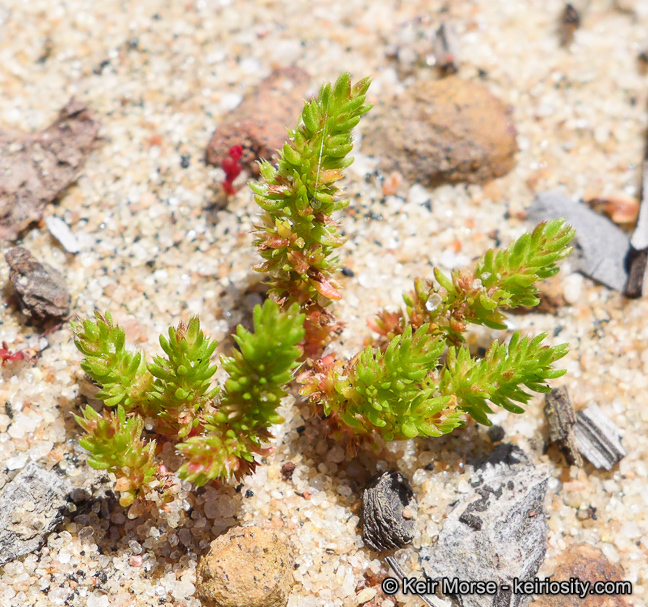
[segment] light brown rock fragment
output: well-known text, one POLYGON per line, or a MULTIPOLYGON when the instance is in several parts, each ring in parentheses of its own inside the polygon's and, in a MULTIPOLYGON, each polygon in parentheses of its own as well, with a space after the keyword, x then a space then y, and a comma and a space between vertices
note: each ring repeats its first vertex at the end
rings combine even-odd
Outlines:
POLYGON ((21 231, 32 223, 40 220, 45 206, 57 197, 59 193, 75 181, 86 157, 93 148, 99 127, 83 104, 73 98, 60 112, 57 120, 44 131, 28 134, 0 130, 0 243, 15 240, 21 231))
POLYGON ((454 77, 449 77, 442 80, 416 83, 402 95, 395 98, 379 109, 374 120, 368 123, 363 141, 363 153, 381 158, 381 166, 386 172, 398 171, 411 181, 433 186, 450 182, 484 183, 509 172, 515 166, 516 134, 509 109, 482 85, 454 77))
MULTIPOLYGON (((567 581, 571 578, 577 578, 582 582, 613 581, 623 581, 625 573, 620 565, 610 563, 599 549, 587 544, 572 545, 559 555, 557 559, 557 565, 551 579, 557 581, 567 581)), ((601 595, 589 594, 586 598, 582 599, 575 595, 541 595, 530 607, 627 607, 627 603, 623 595, 601 595)))
POLYGON ((288 137, 286 128, 294 128, 299 118, 310 79, 305 71, 296 67, 288 67, 274 70, 259 86, 252 94, 245 98, 237 108, 224 118, 222 123, 217 127, 207 148, 206 157, 208 163, 220 167, 222 162, 226 158, 231 147, 238 145, 243 146, 243 155, 239 162, 241 166, 255 175, 259 175, 257 160, 270 160, 277 150, 281 148, 288 137))
POLYGON ((235 527, 212 542, 209 552, 202 557, 198 565, 197 574, 196 594, 205 607, 285 607, 293 582, 293 570, 294 558, 292 549, 276 531, 266 530, 254 527, 235 527))

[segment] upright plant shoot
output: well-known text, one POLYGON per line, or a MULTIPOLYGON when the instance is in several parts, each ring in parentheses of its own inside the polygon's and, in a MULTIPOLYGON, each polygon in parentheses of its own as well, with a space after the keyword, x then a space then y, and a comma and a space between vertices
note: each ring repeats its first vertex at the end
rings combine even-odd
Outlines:
POLYGON ((341 298, 339 287, 333 276, 339 265, 333 251, 345 242, 339 232, 339 225, 332 215, 348 205, 349 201, 342 198, 337 182, 343 177, 342 171, 354 161, 349 155, 353 147, 352 130, 371 106, 364 102, 370 81, 367 77, 352 86, 349 74, 342 74, 333 86, 325 84, 315 99, 306 102, 297 128, 289 133, 290 137, 283 147, 276 167, 267 162, 260 164, 261 181, 249 184, 263 212, 256 230, 257 238, 255 243, 264 261, 257 269, 269 275, 272 296, 284 308, 296 302, 305 314, 305 354, 318 354, 339 325, 328 309, 330 302, 341 298))

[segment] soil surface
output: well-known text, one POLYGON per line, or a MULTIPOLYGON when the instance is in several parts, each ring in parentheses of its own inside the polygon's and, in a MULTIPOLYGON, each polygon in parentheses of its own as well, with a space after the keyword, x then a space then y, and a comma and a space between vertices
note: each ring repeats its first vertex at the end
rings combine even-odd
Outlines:
MULTIPOLYGON (((72 318, 109 310, 132 344, 152 355, 159 353, 158 334, 196 314, 224 353, 233 346, 229 333, 238 322, 249 323, 252 307, 262 301, 251 232, 257 211, 243 171, 235 183, 239 191, 224 208, 212 186, 224 180, 223 169, 205 164, 205 153, 213 132, 277 68, 296 66, 310 75, 310 93, 343 71, 374 78, 368 100, 378 105, 420 83, 441 78, 432 58, 433 34, 442 22, 451 22, 458 41, 458 79, 477 82, 510 109, 518 149, 511 172, 489 183, 430 186, 415 176, 384 175, 363 148, 361 122, 345 187, 352 204, 342 217, 348 242, 340 251, 344 297, 334 308, 346 325, 334 350, 349 357, 372 335, 365 321, 384 305, 398 306, 415 276, 431 277, 433 264, 446 271, 470 262, 490 247, 508 243, 529 228, 523 214, 537 192, 558 189, 576 199, 638 199, 645 140, 648 82, 636 58, 645 43, 648 4, 638 1, 591 0, 570 45, 561 48, 558 27, 563 1, 312 0, 140 0, 136 2, 65 0, 6 0, 0 6, 0 130, 28 134, 44 131, 73 97, 85 106, 101 127, 76 181, 43 209, 44 216, 62 219, 76 237, 79 253, 68 253, 40 221, 13 242, 62 274, 70 293, 72 318)), ((396 470, 408 478, 418 502, 414 544, 395 554, 404 570, 421 574, 415 551, 434 542, 453 503, 469 491, 472 471, 495 448, 484 427, 472 425, 443 438, 399 442, 352 456, 322 433, 322 425, 287 400, 281 411, 287 422, 276 429, 276 450, 240 485, 181 486, 169 507, 146 514, 125 510, 103 489, 111 484, 87 467, 74 417, 87 400, 69 323, 47 331, 22 314, 19 306, 4 292, 0 310, 0 338, 10 350, 42 349, 39 359, 9 361, 0 372, 0 488, 33 461, 62 473, 85 491, 39 549, 0 567, 0 604, 9 607, 133 607, 157 605, 196 607, 196 564, 215 538, 239 523, 283 531, 295 546, 294 584, 288 606, 420 605, 416 596, 383 596, 378 588, 389 570, 379 555, 364 546, 359 525, 362 489, 377 471, 396 470)), ((559 453, 543 451, 548 434, 541 396, 534 398, 523 416, 498 411, 492 420, 505 430, 504 440, 523 448, 537 465, 548 466, 548 552, 539 576, 550 575, 569 546, 591 544, 634 586, 626 604, 641 607, 648 602, 648 336, 646 299, 630 300, 577 274, 567 259, 552 289, 559 304, 546 313, 512 316, 509 328, 531 333, 546 332, 550 343, 569 343, 572 351, 558 364, 568 372, 553 384, 567 386, 576 411, 596 402, 621 431, 627 456, 610 472, 566 466, 559 453)), ((497 334, 484 329, 473 334, 472 345, 484 348, 497 334)), ((0 255, 0 285, 9 283, 9 268, 0 255)), ((162 455, 171 470, 179 464, 170 450, 162 455)))

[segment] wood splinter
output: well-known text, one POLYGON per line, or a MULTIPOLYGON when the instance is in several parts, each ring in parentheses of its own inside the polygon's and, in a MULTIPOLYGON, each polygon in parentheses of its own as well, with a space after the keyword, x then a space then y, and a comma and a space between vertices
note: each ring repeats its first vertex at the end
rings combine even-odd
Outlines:
POLYGON ((627 453, 622 445, 619 430, 603 413, 598 405, 593 403, 583 411, 577 412, 577 422, 574 428, 576 443, 581 454, 597 468, 602 468, 610 471, 627 453))
POLYGON ((563 386, 555 389, 546 395, 545 401, 544 412, 549 428, 549 443, 557 445, 570 465, 583 466, 583 462, 578 450, 574 430, 577 421, 577 417, 572 406, 567 389, 563 386))

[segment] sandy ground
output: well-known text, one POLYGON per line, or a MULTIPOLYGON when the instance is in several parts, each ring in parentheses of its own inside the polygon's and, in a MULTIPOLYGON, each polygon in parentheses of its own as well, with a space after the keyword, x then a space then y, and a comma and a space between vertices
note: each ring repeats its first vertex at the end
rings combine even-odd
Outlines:
MULTIPOLYGON (((369 334, 365 320, 382 305, 397 304, 414 275, 431 276, 431 264, 447 268, 468 262, 493 244, 493 229, 504 244, 527 229, 518 216, 537 191, 558 188, 573 196, 614 195, 638 196, 648 84, 635 59, 647 35, 648 2, 625 0, 635 16, 616 10, 612 1, 593 1, 569 51, 558 47, 555 25, 562 2, 348 0, 344 2, 247 0, 154 1, 7 0, 0 7, 0 126, 28 131, 44 128, 73 95, 84 101, 102 123, 100 144, 88 159, 80 179, 45 214, 63 218, 77 236, 83 251, 68 255, 41 225, 27 233, 22 244, 66 275, 76 316, 109 309, 135 345, 156 354, 158 333, 198 312, 205 329, 221 342, 234 324, 246 318, 259 297, 249 290, 260 278, 250 269, 257 261, 249 232, 257 209, 245 187, 223 212, 206 210, 222 172, 203 163, 204 151, 214 127, 277 65, 296 64, 311 73, 313 88, 345 71, 374 77, 369 99, 375 101, 417 80, 436 77, 426 63, 410 65, 406 49, 399 60, 385 56, 395 49, 413 47, 411 20, 425 15, 428 35, 444 18, 455 23, 461 47, 461 78, 482 78, 491 91, 513 106, 520 150, 514 171, 485 187, 446 186, 428 192, 404 183, 396 195, 384 197, 371 160, 360 153, 345 185, 352 202, 343 224, 349 239, 340 256, 356 275, 345 280, 345 300, 335 308, 347 325, 338 352, 354 352, 369 334)), ((378 455, 367 452, 353 460, 309 423, 288 403, 274 454, 239 488, 183 489, 171 511, 131 520, 111 501, 97 502, 88 512, 72 513, 41 550, 0 569, 0 603, 8 607, 43 606, 125 607, 159 604, 193 607, 196 558, 215 536, 238 521, 286 528, 296 545, 298 566, 290 607, 354 605, 369 573, 377 576, 383 566, 376 554, 362 547, 358 524, 360 490, 376 469, 397 468, 410 477, 420 505, 418 548, 437 536, 450 505, 467 489, 474 459, 491 449, 483 428, 471 428, 443 439, 396 443, 378 455), (280 466, 289 459, 297 465, 292 482, 281 480, 280 466)), ((550 467, 548 557, 540 575, 550 573, 556 556, 570 544, 585 542, 601 547, 609 560, 620 563, 635 588, 628 604, 645 606, 648 595, 648 414, 644 396, 648 384, 647 301, 629 301, 572 273, 566 262, 560 284, 569 303, 554 316, 514 316, 513 322, 520 330, 547 331, 553 343, 569 342, 573 350, 561 363, 569 372, 559 381, 568 386, 577 409, 595 401, 622 430, 628 455, 612 472, 563 467, 541 453, 545 429, 540 398, 534 399, 526 415, 497 414, 509 438, 550 467), (597 508, 597 520, 582 515, 590 506, 597 508)), ((80 406, 78 356, 67 325, 48 337, 49 346, 35 366, 23 363, 5 366, 0 375, 0 402, 11 402, 13 420, 0 408, 0 464, 10 478, 31 459, 58 465, 79 482, 87 475, 72 415, 80 406)), ((0 310, 0 339, 14 345, 39 343, 38 332, 16 310, 3 304, 0 310)), ((401 554, 403 562, 416 566, 412 549, 401 554)), ((0 261, 0 283, 8 281, 8 267, 0 261)))

